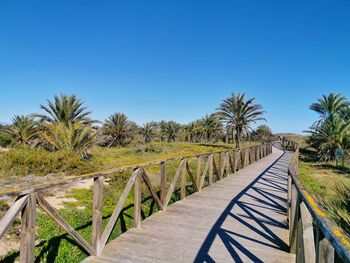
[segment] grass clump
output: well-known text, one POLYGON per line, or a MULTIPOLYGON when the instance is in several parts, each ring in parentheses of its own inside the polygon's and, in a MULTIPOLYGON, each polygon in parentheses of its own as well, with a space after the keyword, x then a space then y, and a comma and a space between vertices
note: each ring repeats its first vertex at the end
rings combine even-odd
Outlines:
POLYGON ((15 148, 1 154, 0 155, 0 178, 7 178, 11 176, 24 176, 30 174, 34 174, 38 176, 42 176, 53 173, 58 174, 71 175, 73 174, 91 172, 96 168, 93 163, 87 160, 83 160, 73 153, 64 151, 50 152, 40 148, 35 148, 22 147, 18 148, 15 148))

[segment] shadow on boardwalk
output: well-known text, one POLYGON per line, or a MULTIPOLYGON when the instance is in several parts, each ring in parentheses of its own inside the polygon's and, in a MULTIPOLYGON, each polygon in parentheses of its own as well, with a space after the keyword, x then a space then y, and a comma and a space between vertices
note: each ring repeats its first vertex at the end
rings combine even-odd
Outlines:
POLYGON ((232 200, 220 216, 211 229, 197 254, 194 262, 215 262, 214 258, 210 253, 211 248, 215 242, 221 241, 235 262, 242 262, 248 259, 254 262, 263 262, 252 247, 264 249, 264 247, 269 247, 287 252, 289 248, 288 244, 276 235, 276 228, 287 229, 288 225, 286 221, 287 205, 287 173, 290 157, 289 153, 285 153, 279 158, 244 189, 232 200), (248 229, 243 235, 239 233, 242 228, 248 229), (236 227, 224 227, 228 222, 236 227), (249 244, 249 249, 245 246, 249 244))

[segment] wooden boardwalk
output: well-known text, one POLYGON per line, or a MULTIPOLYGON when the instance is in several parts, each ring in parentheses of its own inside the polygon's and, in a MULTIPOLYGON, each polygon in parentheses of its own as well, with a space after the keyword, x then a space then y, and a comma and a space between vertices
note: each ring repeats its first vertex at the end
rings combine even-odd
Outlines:
POLYGON ((289 254, 289 233, 287 219, 287 172, 291 157, 291 153, 284 153, 274 147, 272 154, 253 164, 199 192, 189 196, 184 200, 169 206, 166 212, 159 212, 141 222, 143 228, 130 230, 107 244, 100 257, 89 257, 83 262, 204 262, 295 262, 295 255, 289 254))

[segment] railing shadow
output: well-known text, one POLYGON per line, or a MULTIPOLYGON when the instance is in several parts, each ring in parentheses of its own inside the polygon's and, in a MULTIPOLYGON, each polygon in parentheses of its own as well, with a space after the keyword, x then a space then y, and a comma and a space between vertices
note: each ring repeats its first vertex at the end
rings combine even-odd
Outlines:
POLYGON ((250 260, 254 262, 263 262, 247 245, 251 248, 256 246, 273 248, 277 250, 289 251, 289 246, 275 233, 274 228, 288 229, 286 217, 287 209, 287 187, 288 177, 287 173, 290 159, 290 154, 284 153, 272 164, 234 198, 225 209, 213 226, 202 245, 197 254, 194 262, 215 262, 215 255, 211 255, 210 250, 215 242, 222 242, 226 250, 235 262, 242 262, 248 258, 250 260), (227 225, 234 225, 234 229, 228 229, 227 225), (286 219, 281 221, 281 217, 286 219), (276 219, 280 216, 280 220, 276 219))

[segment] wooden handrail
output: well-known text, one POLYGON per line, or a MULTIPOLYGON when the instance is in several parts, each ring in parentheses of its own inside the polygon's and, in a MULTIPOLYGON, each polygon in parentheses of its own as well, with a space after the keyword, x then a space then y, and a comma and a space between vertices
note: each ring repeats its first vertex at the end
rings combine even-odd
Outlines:
POLYGON ((299 177, 298 172, 299 148, 297 143, 289 141, 285 141, 282 145, 285 150, 291 150, 295 151, 293 155, 291 163, 288 170, 288 219, 290 228, 290 245, 291 253, 295 253, 297 262, 334 262, 334 252, 346 263, 350 263, 350 239, 344 232, 327 214, 307 190, 299 177), (315 231, 316 237, 313 236, 315 231))
POLYGON ((102 172, 80 176, 57 182, 45 184, 28 188, 16 189, 7 191, 0 193, 0 197, 4 197, 17 195, 18 197, 5 214, 0 221, 0 238, 3 236, 13 222, 16 216, 21 212, 21 239, 20 258, 21 262, 34 262, 34 255, 36 220, 36 208, 39 207, 47 214, 63 229, 90 255, 100 255, 110 236, 127 199, 133 188, 134 200, 134 227, 137 228, 141 227, 141 204, 142 184, 144 183, 151 195, 145 198, 152 198, 158 206, 159 210, 165 211, 171 199, 173 193, 177 191, 177 184, 180 180, 180 195, 181 199, 186 198, 186 189, 189 185, 187 181, 187 174, 190 180, 190 184, 196 192, 200 191, 205 185, 209 185, 266 156, 272 152, 272 144, 266 144, 237 150, 230 149, 230 150, 178 157, 102 172), (77 181, 94 178, 92 189, 93 193, 92 236, 92 240, 91 244, 84 239, 74 228, 59 215, 58 211, 49 204, 45 199, 43 195, 44 190, 56 187, 60 185, 72 183, 77 181), (120 173, 130 170, 131 174, 115 207, 104 230, 102 227, 102 218, 103 196, 104 184, 106 175, 120 173), (144 168, 153 165, 160 165, 160 193, 156 191, 144 168), (169 187, 167 187, 166 166, 168 161, 181 160, 175 174, 169 187), (189 158, 197 158, 197 178, 195 178, 188 162, 189 158), (202 166, 203 156, 207 156, 203 171, 202 166))

